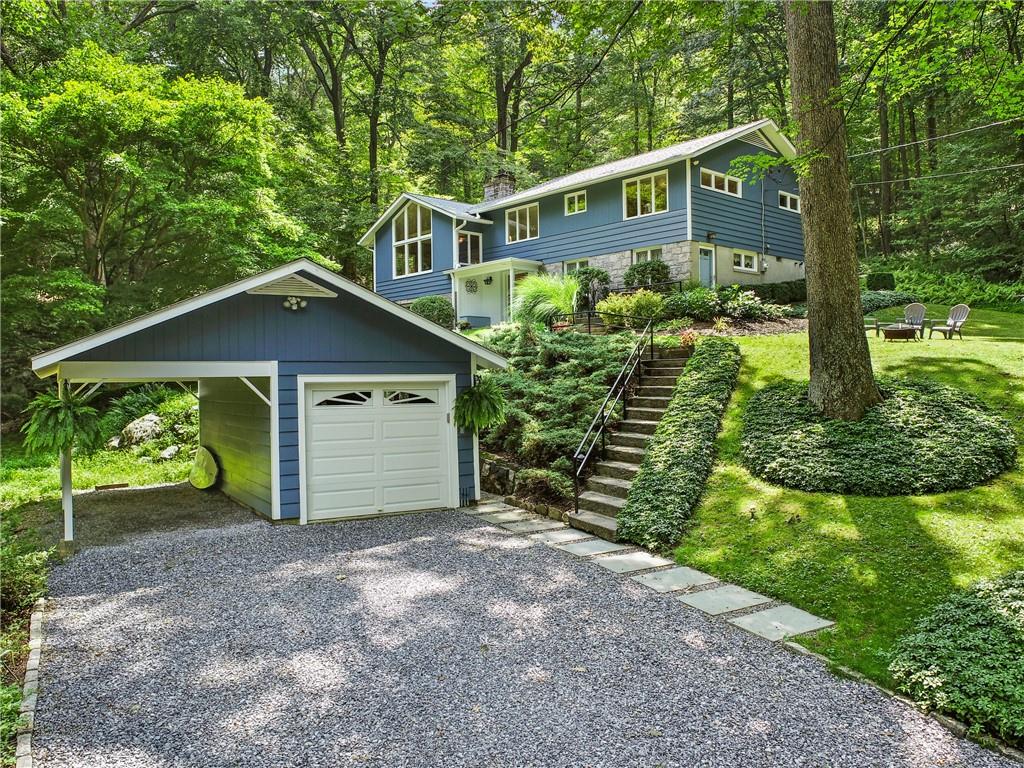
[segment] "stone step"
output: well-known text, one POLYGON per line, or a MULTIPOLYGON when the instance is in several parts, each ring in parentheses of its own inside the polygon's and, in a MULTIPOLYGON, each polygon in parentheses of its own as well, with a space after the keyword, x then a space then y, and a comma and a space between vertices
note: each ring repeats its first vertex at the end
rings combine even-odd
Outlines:
POLYGON ((611 516, 615 516, 622 508, 626 502, 625 498, 618 497, 587 490, 580 494, 579 501, 579 509, 611 516))
POLYGON ((658 419, 649 420, 636 417, 631 414, 631 418, 620 421, 618 424, 619 429, 624 432, 635 433, 653 434, 658 424, 658 419))
POLYGON ((678 379, 679 375, 681 375, 684 369, 680 368, 646 368, 646 366, 641 375, 641 381, 650 377, 671 377, 674 379, 678 379))
POLYGON ((667 408, 671 397, 638 396, 629 397, 627 404, 627 410, 631 411, 636 408, 650 408, 663 410, 667 408))
POLYGON ((627 415, 632 419, 651 421, 658 421, 663 416, 665 408, 636 407, 638 408, 627 407, 627 415))
POLYGON ((608 477, 613 477, 625 479, 630 479, 634 477, 639 469, 639 465, 632 463, 613 460, 603 460, 594 464, 594 471, 596 475, 608 477))
POLYGON ((651 386, 663 386, 674 387, 679 376, 645 375, 641 375, 639 384, 640 388, 651 386))
POLYGON ((609 445, 605 452, 605 458, 616 461, 620 461, 639 465, 644 455, 645 451, 643 448, 639 448, 626 446, 613 446, 609 445))
POLYGON ((661 357, 653 359, 645 359, 643 362, 644 366, 653 369, 678 369, 684 367, 685 363, 685 358, 670 358, 661 357))
POLYGON ((678 348, 670 349, 660 349, 656 355, 656 359, 665 359, 688 360, 690 355, 688 350, 678 348))
POLYGON ((587 511, 581 509, 579 513, 569 512, 569 524, 573 527, 587 532, 609 541, 616 541, 617 535, 617 520, 613 517, 587 511))
POLYGON ((614 432, 608 439, 608 445, 614 445, 641 448, 645 448, 651 437, 650 434, 643 433, 621 432, 614 432))
POLYGON ((608 496, 612 496, 623 499, 627 497, 632 481, 628 479, 617 478, 604 476, 591 476, 587 483, 587 490, 608 496))
POLYGON ((674 386, 639 386, 634 393, 636 397, 656 397, 671 398, 674 391, 674 386))

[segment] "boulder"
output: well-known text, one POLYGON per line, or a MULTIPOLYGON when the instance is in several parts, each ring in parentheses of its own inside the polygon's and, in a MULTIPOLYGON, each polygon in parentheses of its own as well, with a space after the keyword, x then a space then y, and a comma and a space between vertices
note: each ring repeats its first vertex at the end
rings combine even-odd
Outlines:
POLYGON ((115 435, 108 440, 105 445, 106 449, 111 450, 115 450, 120 448, 121 443, 121 439, 120 435, 115 435))
POLYGON ((163 420, 159 415, 149 413, 131 422, 121 432, 121 445, 128 446, 137 444, 157 437, 163 429, 163 420))
POLYGON ((172 459, 180 452, 181 448, 177 445, 171 445, 161 451, 158 456, 159 459, 164 461, 172 459))

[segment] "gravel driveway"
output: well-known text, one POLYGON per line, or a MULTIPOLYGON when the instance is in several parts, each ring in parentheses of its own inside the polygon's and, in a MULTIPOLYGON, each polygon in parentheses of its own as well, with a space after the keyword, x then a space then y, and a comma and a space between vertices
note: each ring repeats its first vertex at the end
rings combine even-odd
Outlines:
POLYGON ((155 535, 132 543, 84 551, 53 571, 33 750, 41 768, 167 766, 655 766, 1008 766, 1014 764, 972 743, 955 738, 937 724, 866 686, 834 677, 820 666, 589 563, 455 512, 301 528, 256 522, 219 529, 155 535))

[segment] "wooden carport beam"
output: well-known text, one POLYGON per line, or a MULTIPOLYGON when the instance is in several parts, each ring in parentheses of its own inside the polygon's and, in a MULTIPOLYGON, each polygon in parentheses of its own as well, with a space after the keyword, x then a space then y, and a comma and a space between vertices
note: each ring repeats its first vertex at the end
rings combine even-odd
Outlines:
POLYGON ((268 407, 272 407, 271 399, 266 396, 245 376, 240 376, 239 379, 249 387, 268 407))
MULTIPOLYGON (((73 501, 72 492, 72 449, 69 445, 60 452, 60 467, 61 493, 64 529, 63 538, 64 542, 69 543, 73 541, 74 535, 73 501)), ((69 383, 58 372, 58 397, 63 397, 64 392, 69 383)))

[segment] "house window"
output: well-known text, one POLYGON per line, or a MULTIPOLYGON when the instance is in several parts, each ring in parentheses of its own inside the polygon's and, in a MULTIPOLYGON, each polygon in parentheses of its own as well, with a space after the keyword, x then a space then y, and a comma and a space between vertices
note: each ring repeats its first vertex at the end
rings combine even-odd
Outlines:
POLYGON ((798 195, 783 191, 779 191, 779 207, 785 209, 795 212, 800 213, 800 198, 798 195))
POLYGON ((636 249, 633 252, 633 264, 639 263, 662 260, 662 247, 648 247, 650 248, 636 249))
POLYGON ((623 181, 624 203, 624 219, 630 219, 664 212, 668 210, 668 171, 661 171, 656 173, 623 181))
POLYGON ((539 234, 539 206, 536 202, 528 205, 506 211, 506 227, 507 243, 514 243, 538 238, 539 234))
POLYGON ((745 272, 757 272, 757 254, 752 252, 733 250, 733 265, 734 271, 745 272))
POLYGON ((700 172, 700 183, 701 187, 721 192, 738 197, 742 197, 742 183, 739 178, 720 173, 703 167, 700 172))
POLYGON ((458 233, 458 265, 463 266, 481 263, 482 257, 482 237, 480 233, 464 232, 458 233))
POLYGON ((587 211, 587 194, 585 189, 581 191, 574 192, 564 195, 565 216, 569 216, 587 211))
POLYGON ((429 272, 432 268, 431 210, 424 206, 410 202, 393 220, 393 256, 394 278, 429 272))
POLYGON ((581 259, 577 260, 563 262, 564 272, 566 274, 573 274, 579 269, 588 267, 589 263, 587 259, 581 259))

